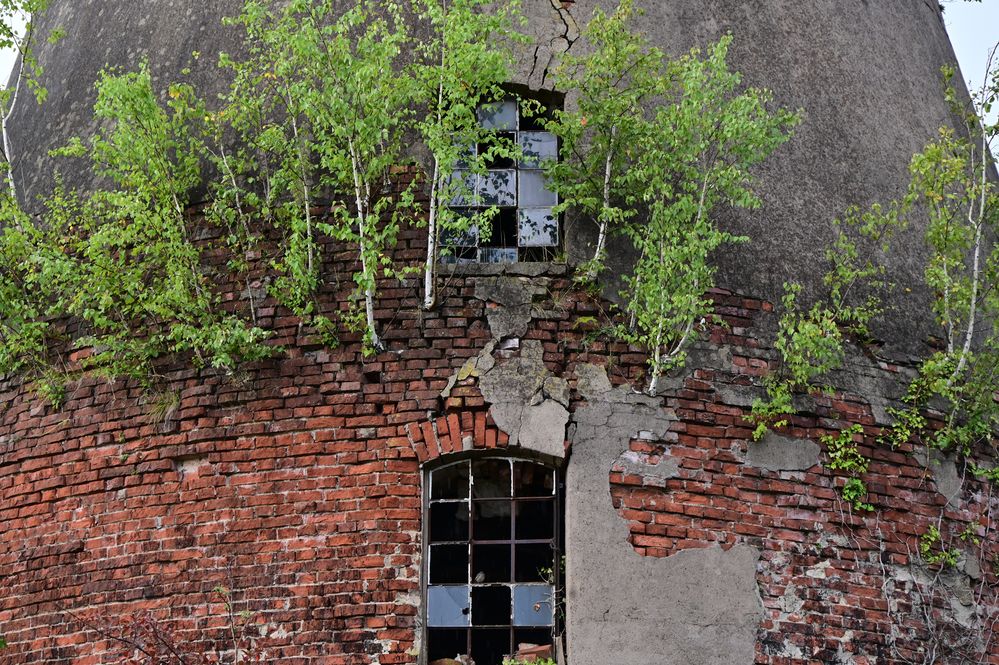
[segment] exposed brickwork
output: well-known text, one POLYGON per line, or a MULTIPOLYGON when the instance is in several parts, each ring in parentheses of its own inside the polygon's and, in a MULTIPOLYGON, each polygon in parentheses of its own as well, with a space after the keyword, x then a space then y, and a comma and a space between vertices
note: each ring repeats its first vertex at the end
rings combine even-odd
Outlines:
MULTIPOLYGON (((269 299, 256 302, 256 315, 288 353, 241 369, 235 377, 195 370, 182 358, 163 365, 162 395, 145 398, 135 386, 84 379, 71 387, 66 407, 54 412, 13 381, 0 385, 0 631, 11 645, 0 653, 0 664, 109 662, 105 643, 86 630, 74 615, 112 619, 147 610, 187 641, 222 640, 224 623, 207 604, 216 585, 232 589, 236 611, 249 610, 262 624, 271 663, 415 663, 419 636, 422 463, 469 448, 504 448, 509 440, 493 423, 473 377, 456 383, 446 403, 439 396, 451 376, 490 341, 486 303, 475 298, 475 274, 456 274, 446 279, 439 310, 421 312, 418 280, 383 281, 376 315, 389 350, 366 359, 355 336, 345 335, 339 348, 330 351, 269 299)), ((897 579, 885 599, 885 571, 910 565, 918 536, 942 514, 956 526, 978 519, 990 500, 981 487, 976 501, 947 509, 909 450, 890 451, 872 444, 877 431, 863 395, 838 395, 793 422, 791 434, 814 439, 849 421, 866 425, 864 452, 874 458, 869 481, 877 514, 852 516, 837 496, 838 478, 817 466, 804 472, 767 472, 744 463, 750 429, 743 420, 745 408, 718 397, 719 384, 748 386, 766 371, 771 353, 752 331, 770 305, 720 292, 715 295, 730 327, 713 331, 710 343, 733 349, 730 368, 694 367, 683 385, 664 400, 676 410, 675 441, 633 441, 634 459, 653 467, 667 457, 679 463, 675 478, 608 470, 612 493, 637 549, 648 556, 667 556, 682 549, 747 542, 764 550, 758 580, 767 617, 760 629, 757 663, 834 663, 842 651, 857 662, 906 663, 887 643, 894 615, 908 631, 914 595, 897 579)), ((615 385, 638 382, 644 372, 641 352, 591 334, 579 321, 602 317, 604 308, 556 271, 549 276, 516 278, 548 287, 525 338, 541 340, 548 370, 573 382, 577 363, 605 364, 615 385)), ((331 257, 321 299, 327 309, 346 308, 351 255, 327 245, 331 257)), ((403 232, 397 259, 417 265, 423 253, 419 230, 403 232)), ((899 637, 900 649, 911 649, 929 638, 921 633, 899 637)), ((494 353, 498 362, 517 353, 517 341, 509 340, 494 353)), ((984 579, 995 618, 994 572, 986 570, 984 579)), ((235 291, 226 300, 244 308, 235 291)), ((573 390, 571 412, 582 400, 573 390)), ((259 289, 262 274, 250 276, 259 289)))
POLYGON ((999 662, 999 639, 954 621, 949 601, 955 589, 946 587, 963 576, 940 565, 925 569, 926 579, 913 579, 908 567, 919 563, 919 538, 932 526, 943 525, 943 539, 982 562, 984 580, 962 579, 969 592, 965 600, 982 601, 982 615, 997 620, 996 570, 990 563, 999 559, 999 543, 992 532, 998 503, 984 484, 971 480, 962 500, 950 505, 937 490, 932 471, 919 462, 911 444, 894 450, 876 442, 880 432, 865 395, 841 394, 818 398, 815 411, 795 417, 786 434, 816 441, 854 422, 865 426, 860 452, 873 460, 865 479, 875 512, 855 511, 839 495, 844 479, 819 464, 804 471, 769 471, 751 466, 745 458, 752 438, 745 402, 727 399, 720 386, 747 386, 746 376, 758 376, 767 368, 769 352, 749 332, 749 320, 762 304, 723 295, 719 309, 730 317, 731 330, 716 330, 713 337, 731 346, 732 356, 730 369, 696 369, 667 400, 679 416, 668 441, 632 440, 627 464, 619 464, 610 471, 611 493, 620 515, 629 522, 632 545, 642 555, 664 557, 685 549, 745 542, 763 550, 758 582, 767 617, 761 627, 756 663, 803 663, 999 662), (991 639, 991 659, 977 662, 975 639, 991 639), (983 549, 958 537, 968 526, 984 543, 983 549), (676 472, 665 478, 657 471, 667 460, 675 463, 676 472), (926 601, 940 606, 927 609, 935 623, 928 627, 922 612, 926 601), (926 660, 933 649, 937 659, 926 660))

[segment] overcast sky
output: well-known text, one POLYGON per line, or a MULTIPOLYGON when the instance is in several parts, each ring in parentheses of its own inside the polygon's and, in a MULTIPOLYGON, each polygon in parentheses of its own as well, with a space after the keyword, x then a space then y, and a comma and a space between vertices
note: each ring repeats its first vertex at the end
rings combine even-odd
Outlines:
MULTIPOLYGON (((999 0, 984 0, 980 2, 969 2, 962 0, 945 0, 945 21, 963 73, 966 81, 970 81, 972 88, 980 87, 984 76, 984 69, 989 50, 999 39, 999 0)), ((15 57, 13 53, 0 52, 0 81, 7 81, 15 57)))

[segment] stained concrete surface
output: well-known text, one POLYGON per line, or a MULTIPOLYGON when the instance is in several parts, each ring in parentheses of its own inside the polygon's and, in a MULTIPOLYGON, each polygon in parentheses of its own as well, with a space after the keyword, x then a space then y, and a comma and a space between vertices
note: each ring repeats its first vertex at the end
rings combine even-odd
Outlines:
POLYGON ((738 544, 727 551, 717 547, 684 551, 667 558, 649 558, 637 554, 628 541, 628 528, 611 504, 608 475, 612 466, 639 431, 663 440, 675 416, 658 401, 622 388, 613 389, 601 367, 577 366, 577 388, 588 402, 574 414, 570 425, 572 449, 566 481, 567 642, 570 662, 581 665, 624 663, 631 665, 733 665, 753 663, 756 635, 763 611, 756 584, 756 565, 761 552, 752 547, 738 544))
POLYGON ((770 432, 759 441, 749 443, 747 457, 747 464, 770 471, 801 471, 806 470, 819 463, 821 450, 820 446, 811 440, 786 437, 770 432))

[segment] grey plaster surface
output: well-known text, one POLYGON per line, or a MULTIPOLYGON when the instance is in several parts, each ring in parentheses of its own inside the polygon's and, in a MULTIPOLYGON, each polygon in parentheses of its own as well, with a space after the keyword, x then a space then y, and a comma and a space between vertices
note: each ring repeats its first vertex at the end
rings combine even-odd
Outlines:
MULTIPOLYGON (((719 214, 724 228, 753 238, 751 243, 727 248, 716 255, 720 284, 745 294, 777 301, 786 280, 803 281, 807 298, 820 290, 824 248, 834 236, 829 222, 849 205, 888 201, 904 191, 909 158, 952 119, 941 95, 940 65, 955 61, 936 2, 920 0, 772 0, 761 4, 738 0, 638 0, 645 14, 636 24, 654 43, 673 55, 707 43, 730 31, 736 36, 730 57, 732 67, 743 73, 745 84, 772 88, 778 105, 804 109, 804 120, 793 139, 758 170, 763 207, 759 211, 719 214)), ((60 26, 68 36, 57 45, 42 44, 38 50, 50 99, 40 109, 24 98, 11 119, 16 172, 29 205, 51 189, 56 162, 46 154, 72 136, 92 132, 93 82, 104 65, 133 68, 146 57, 161 89, 187 65, 193 70, 188 78, 212 104, 228 82, 215 66, 219 51, 241 52, 239 32, 221 26, 220 17, 238 14, 243 0, 54 0, 50 12, 39 20, 40 34, 60 26), (193 61, 192 50, 203 54, 193 61)), ((515 82, 550 89, 552 68, 561 52, 583 52, 589 46, 577 36, 596 6, 614 8, 614 0, 537 0, 523 4, 533 44, 520 49, 515 82)), ((888 341, 888 354, 917 350, 933 326, 928 317, 915 317, 928 294, 915 287, 910 294, 899 288, 892 300, 895 309, 876 334, 888 341)), ((921 283, 921 229, 918 224, 904 233, 888 272, 900 287, 921 283)), ((586 257, 594 238, 591 225, 568 219, 568 255, 575 259, 586 257)), ((62 160, 58 166, 72 185, 88 182, 81 164, 62 160)), ((629 260, 626 250, 611 246, 612 275, 622 275, 629 260)), ((609 276, 607 293, 616 294, 615 278, 609 276)), ((517 320, 503 324, 516 333, 517 320)))
POLYGON ((490 366, 479 374, 479 387, 485 401, 490 404, 490 413, 497 426, 511 437, 508 445, 522 447, 557 458, 565 457, 566 428, 569 418, 568 406, 569 392, 565 379, 552 375, 544 365, 542 344, 536 340, 523 340, 519 356, 490 366))
POLYGON ((574 414, 571 428, 572 456, 568 464, 566 498, 567 622, 569 663, 584 665, 623 663, 630 665, 723 665, 748 664, 753 661, 756 633, 764 611, 756 587, 756 565, 761 553, 753 547, 738 545, 725 552, 720 548, 689 550, 661 559, 640 556, 628 542, 628 526, 612 506, 608 478, 610 469, 628 445, 630 439, 642 431, 657 439, 664 439, 675 416, 658 401, 622 388, 612 389, 602 368, 581 365, 577 370, 577 388, 589 402, 574 414))
POLYGON ((958 470, 955 458, 944 454, 938 450, 929 450, 917 448, 914 454, 920 463, 927 467, 931 474, 937 491, 946 499, 949 505, 956 506, 960 503, 963 485, 963 480, 958 470))
POLYGON ((791 438, 769 432, 760 441, 750 442, 748 446, 747 463, 753 466, 771 471, 801 471, 806 470, 819 463, 821 450, 820 446, 811 440, 791 438))

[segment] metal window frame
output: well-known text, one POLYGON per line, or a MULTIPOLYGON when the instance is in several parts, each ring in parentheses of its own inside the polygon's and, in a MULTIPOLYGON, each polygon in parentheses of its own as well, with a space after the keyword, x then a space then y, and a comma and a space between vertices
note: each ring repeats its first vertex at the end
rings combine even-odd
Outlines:
MULTIPOLYGON (((483 259, 483 250, 512 251, 516 253, 516 261, 512 262, 502 261, 501 263, 518 263, 525 262, 525 254, 530 252, 546 254, 544 262, 551 262, 565 248, 565 213, 554 215, 556 227, 556 241, 554 245, 525 245, 520 242, 520 210, 539 210, 545 208, 533 206, 524 207, 520 205, 520 174, 525 171, 543 173, 543 169, 538 165, 524 167, 518 160, 510 169, 514 174, 514 190, 516 206, 495 206, 500 210, 512 210, 517 226, 517 236, 516 245, 499 247, 482 247, 481 237, 477 237, 475 247, 459 245, 447 247, 442 245, 443 249, 452 249, 456 252, 442 262, 447 263, 473 265, 489 263, 483 259), (461 258, 460 253, 473 249, 475 258, 461 258)), ((521 128, 524 118, 519 103, 520 98, 535 99, 543 99, 551 107, 562 106, 561 96, 544 91, 514 91, 511 86, 510 94, 496 102, 502 103, 512 101, 517 103, 516 127, 511 130, 496 130, 497 133, 512 133, 516 142, 521 132, 542 132, 545 130, 521 128)), ((487 210, 491 206, 479 205, 452 206, 452 208, 478 211, 487 210)), ((556 135, 556 155, 561 147, 561 142, 556 135)), ((560 199, 556 193, 554 207, 558 206, 560 199)), ((491 223, 495 225, 499 215, 491 223)), ((482 176, 476 176, 477 182, 482 176)))
MULTIPOLYGON (((469 626, 451 629, 466 631, 466 654, 471 654, 473 629, 508 629, 510 654, 516 650, 515 636, 517 629, 532 628, 514 625, 513 609, 514 605, 513 590, 516 585, 516 544, 551 544, 553 552, 552 566, 553 576, 553 616, 551 630, 553 646, 555 636, 563 633, 564 583, 561 563, 564 552, 564 475, 561 460, 539 455, 533 456, 527 451, 518 451, 514 454, 490 452, 455 453, 421 467, 422 508, 420 582, 421 592, 419 665, 427 665, 429 661, 429 632, 432 628, 429 624, 428 590, 430 586, 430 548, 432 544, 430 540, 430 513, 432 485, 431 476, 434 472, 458 464, 467 464, 469 472, 469 494, 467 499, 469 511, 469 533, 466 541, 469 551, 469 559, 466 583, 469 587, 469 626), (472 548, 476 544, 505 544, 510 546, 510 582, 481 584, 481 586, 508 586, 511 590, 511 609, 510 624, 501 626, 476 626, 472 624, 473 608, 470 591, 476 586, 473 580, 472 548), (505 497, 511 504, 511 539, 475 540, 472 524, 474 475, 472 469, 473 462, 491 459, 504 460, 510 462, 511 478, 511 497, 505 497), (538 500, 538 497, 515 497, 513 471, 515 462, 523 462, 543 467, 553 473, 554 534, 552 539, 516 539, 516 506, 518 501, 538 500)), ((462 502, 463 498, 449 501, 462 502)))

